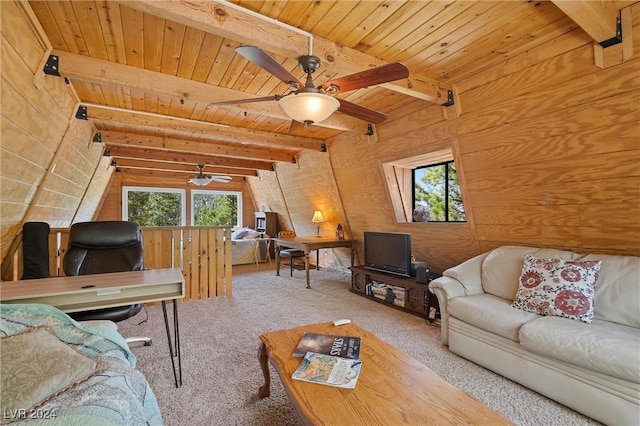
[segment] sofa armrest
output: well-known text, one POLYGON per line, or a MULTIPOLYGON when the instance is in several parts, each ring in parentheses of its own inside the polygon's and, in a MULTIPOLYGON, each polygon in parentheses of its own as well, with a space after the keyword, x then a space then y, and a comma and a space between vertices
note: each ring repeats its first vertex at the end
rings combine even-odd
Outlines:
POLYGON ((441 325, 441 339, 443 344, 448 345, 448 318, 449 320, 447 305, 448 299, 465 295, 464 287, 462 285, 459 281, 453 278, 445 276, 443 276, 429 282, 429 291, 437 296, 440 311, 441 325))

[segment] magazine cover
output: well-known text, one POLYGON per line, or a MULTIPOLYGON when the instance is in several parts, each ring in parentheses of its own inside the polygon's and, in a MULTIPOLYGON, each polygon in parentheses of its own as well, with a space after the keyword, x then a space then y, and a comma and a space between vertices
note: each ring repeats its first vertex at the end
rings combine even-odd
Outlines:
POLYGON ((312 352, 329 355, 337 356, 345 358, 355 359, 359 358, 360 347, 361 341, 360 337, 332 335, 307 332, 302 337, 293 354, 294 357, 304 357, 307 352, 312 352))
POLYGON ((293 379, 315 383, 350 389, 354 389, 361 369, 361 361, 345 358, 311 352, 307 352, 299 367, 295 371, 292 376, 293 379))

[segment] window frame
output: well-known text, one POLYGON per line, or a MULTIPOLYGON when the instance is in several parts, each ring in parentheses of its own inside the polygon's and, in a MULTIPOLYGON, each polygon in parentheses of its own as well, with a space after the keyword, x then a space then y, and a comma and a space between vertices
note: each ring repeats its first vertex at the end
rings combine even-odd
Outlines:
POLYGON ((186 226, 186 190, 177 188, 148 187, 134 186, 122 186, 122 216, 123 220, 129 220, 128 213, 128 194, 131 192, 149 192, 172 193, 179 194, 181 201, 181 224, 176 226, 186 226))
POLYGON ((243 225, 243 219, 242 215, 243 209, 243 195, 241 191, 210 190, 204 189, 194 189, 190 191, 190 222, 192 226, 195 226, 195 219, 194 196, 198 194, 221 195, 234 195, 238 198, 237 207, 237 219, 236 224, 232 225, 233 229, 241 228, 243 225))
POLYGON ((472 228, 475 228, 472 212, 469 207, 464 174, 461 165, 461 158, 459 153, 458 142, 456 138, 452 138, 431 143, 428 147, 429 151, 409 157, 393 158, 380 161, 381 171, 387 187, 387 193, 397 224, 404 224, 423 225, 428 224, 433 226, 447 224, 458 226, 468 225, 472 228), (459 187, 465 212, 466 222, 452 221, 447 222, 441 221, 413 222, 414 190, 414 168, 439 164, 452 160, 456 166, 459 187))
MULTIPOLYGON (((449 220, 450 212, 449 214, 450 198, 450 180, 449 176, 450 168, 451 163, 455 166, 455 160, 449 160, 437 163, 419 166, 412 169, 412 209, 415 209, 416 205, 416 171, 422 169, 428 169, 434 167, 444 166, 445 170, 444 179, 444 202, 445 220, 430 220, 427 222, 440 223, 466 223, 467 220, 449 220)), ((466 207, 463 200, 464 213, 466 219, 466 207)), ((460 182, 458 178, 458 187, 460 187, 460 182)), ((457 167, 455 167, 456 172, 457 175, 457 167)), ((462 192, 461 187, 459 192, 462 192)))

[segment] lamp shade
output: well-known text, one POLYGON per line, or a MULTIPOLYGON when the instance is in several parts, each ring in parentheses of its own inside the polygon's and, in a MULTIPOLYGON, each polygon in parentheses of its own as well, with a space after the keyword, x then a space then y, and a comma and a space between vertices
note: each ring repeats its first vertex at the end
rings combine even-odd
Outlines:
POLYGON ((340 105, 339 101, 333 97, 322 93, 315 93, 304 92, 300 93, 295 93, 281 98, 278 102, 283 111, 294 120, 303 123, 308 124, 321 122, 326 119, 338 109, 340 105))
POLYGON ((324 218, 321 211, 315 211, 312 220, 312 222, 317 223, 324 222, 324 218))
POLYGON ((204 186, 208 185, 211 181, 210 177, 204 176, 198 176, 190 178, 189 182, 201 187, 204 186))

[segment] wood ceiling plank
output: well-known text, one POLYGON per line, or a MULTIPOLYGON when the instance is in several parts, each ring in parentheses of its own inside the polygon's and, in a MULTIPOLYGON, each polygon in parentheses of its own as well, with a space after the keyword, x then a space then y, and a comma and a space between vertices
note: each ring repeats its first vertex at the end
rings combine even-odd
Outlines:
POLYGON ((167 23, 165 19, 160 18, 147 14, 143 14, 143 28, 142 39, 144 63, 143 67, 148 70, 159 72, 161 72, 163 57, 163 50, 165 38, 165 27, 167 23))
POLYGON ((199 52, 191 79, 201 82, 205 82, 210 74, 223 40, 222 38, 212 34, 202 32, 205 33, 202 45, 204 48, 199 52))
MULTIPOLYGON (((348 22, 355 17, 354 9, 358 3, 354 1, 334 1, 329 11, 325 14, 318 10, 320 8, 317 6, 314 14, 304 19, 303 28, 310 28, 309 32, 313 33, 315 39, 315 36, 326 38, 334 29, 342 25, 345 27, 352 27, 353 25, 348 22)), ((325 4, 328 2, 320 2, 319 5, 325 4)), ((317 3, 311 3, 316 5, 317 3)), ((297 27, 298 25, 293 25, 297 27)))
POLYGON ((126 64, 140 68, 144 68, 144 42, 143 38, 144 24, 144 15, 141 11, 129 8, 121 5, 120 11, 122 22, 127 24, 122 24, 126 59, 126 64))
POLYGON ((362 17, 364 18, 359 22, 355 22, 348 27, 343 28, 337 27, 327 36, 328 39, 335 40, 340 40, 343 45, 359 50, 361 41, 386 20, 406 2, 404 1, 394 1, 390 2, 386 1, 366 1, 358 4, 351 15, 362 17))
POLYGON ((71 52, 85 55, 89 54, 87 48, 83 41, 80 37, 76 37, 76 34, 81 34, 80 27, 76 19, 70 2, 58 1, 60 2, 47 2, 47 5, 54 20, 62 36, 67 49, 71 52))
POLYGON ((52 44, 53 48, 65 50, 69 50, 63 35, 58 26, 48 5, 49 2, 30 2, 31 7, 48 37, 51 44, 52 44))
POLYGON ((522 51, 526 50, 531 44, 531 40, 539 34, 545 37, 555 38, 574 29, 572 23, 556 8, 550 3, 544 3, 529 10, 526 14, 528 18, 525 23, 503 22, 498 29, 473 41, 462 49, 431 65, 439 67, 439 71, 444 78, 455 75, 456 70, 461 70, 460 61, 465 57, 465 63, 471 64, 471 67, 477 66, 477 61, 485 62, 485 56, 489 66, 493 64, 490 60, 498 56, 503 59, 503 55, 510 55, 515 56, 522 51), (518 48, 524 44, 524 49, 518 48), (479 50, 485 54, 478 54, 479 50), (544 23, 550 23, 547 27, 544 23))
POLYGON ((183 78, 189 79, 193 78, 193 74, 196 67, 198 57, 200 51, 209 49, 203 43, 205 36, 204 32, 188 27, 187 28, 184 36, 184 40, 179 58, 179 62, 176 75, 183 78))
POLYGON ((416 66, 421 63, 427 58, 443 50, 450 44, 474 31, 477 27, 477 23, 473 25, 467 25, 472 21, 484 21, 484 25, 488 25, 485 14, 497 5, 491 2, 456 2, 441 14, 434 18, 434 23, 439 23, 439 25, 427 34, 424 39, 407 48, 407 55, 411 58, 406 60, 407 66, 416 66))
MULTIPOLYGON (((228 6, 222 6, 214 2, 208 3, 159 2, 151 0, 140 0, 136 1, 124 1, 123 4, 168 19, 234 40, 241 40, 245 43, 260 46, 271 52, 296 57, 307 50, 307 38, 289 30, 281 28, 275 24, 270 24, 247 13, 238 11, 228 6), (246 29, 252 27, 252 32, 246 29)), ((314 54, 346 73, 351 73, 385 64, 386 62, 358 51, 338 45, 334 42, 317 36, 314 40, 314 54)), ((425 75, 413 72, 411 81, 405 80, 384 86, 419 98, 442 104, 442 99, 446 99, 446 91, 449 86, 425 75)))
POLYGON ((104 39, 108 60, 120 63, 125 63, 126 59, 126 55, 124 47, 125 45, 122 27, 122 22, 120 14, 120 8, 119 4, 108 0, 100 0, 96 2, 97 11, 100 21, 100 26, 104 39))
POLYGON ((106 48, 106 43, 102 33, 100 20, 97 9, 98 5, 93 1, 88 2, 84 1, 70 1, 76 20, 83 23, 78 26, 80 30, 89 55, 101 59, 107 60, 108 56, 106 48))
POLYGON ((160 71, 163 73, 173 75, 177 75, 178 66, 181 59, 186 29, 185 25, 172 22, 166 20, 165 27, 161 67, 160 71))

